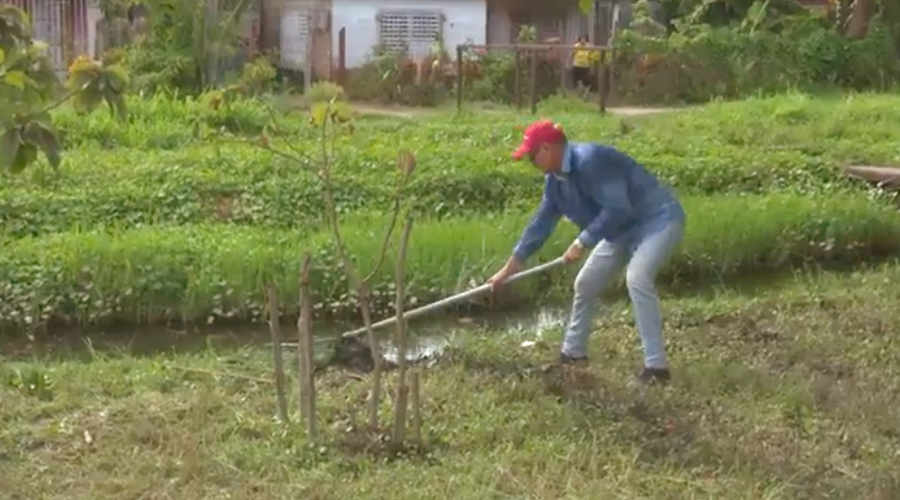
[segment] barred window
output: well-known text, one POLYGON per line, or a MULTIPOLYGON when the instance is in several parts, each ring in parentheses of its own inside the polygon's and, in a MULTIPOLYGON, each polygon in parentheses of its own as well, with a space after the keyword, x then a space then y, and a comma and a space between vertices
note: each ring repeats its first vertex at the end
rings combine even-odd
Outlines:
POLYGON ((410 10, 382 10, 377 17, 379 36, 379 43, 385 48, 392 51, 403 52, 412 57, 423 57, 428 55, 433 43, 440 37, 443 23, 443 17, 440 11, 410 10))

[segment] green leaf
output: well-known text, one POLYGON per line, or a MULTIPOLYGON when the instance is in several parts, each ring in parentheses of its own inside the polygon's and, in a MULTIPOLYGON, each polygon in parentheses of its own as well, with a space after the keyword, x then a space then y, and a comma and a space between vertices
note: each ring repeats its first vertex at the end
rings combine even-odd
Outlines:
POLYGON ((0 50, 0 67, 5 61, 5 53, 1 47, 0 50))
POLYGON ((325 121, 328 115, 329 111, 329 105, 326 103, 320 102, 312 105, 310 113, 311 113, 311 120, 312 124, 318 126, 322 125, 325 121))
POLYGON ((578 0, 579 9, 585 14, 590 14, 594 4, 594 0, 578 0))
POLYGON ((130 78, 128 72, 123 66, 116 64, 117 65, 112 65, 105 68, 104 72, 111 86, 118 92, 124 92, 130 82, 130 78))
POLYGON ((331 105, 332 111, 338 120, 338 121, 343 122, 349 121, 353 116, 353 112, 351 107, 348 103, 344 102, 335 102, 331 105))
POLYGON ((26 74, 23 71, 17 70, 6 72, 4 76, 4 80, 6 84, 16 87, 20 90, 24 90, 27 80, 26 74))
POLYGON ((117 93, 108 88, 104 93, 103 98, 108 105, 112 116, 120 120, 124 120, 126 115, 126 102, 123 94, 117 93))
POLYGON ((32 120, 25 128, 25 132, 22 138, 27 143, 36 146, 45 156, 50 164, 54 169, 58 169, 61 162, 61 158, 62 146, 55 131, 52 126, 48 126, 38 121, 32 120))
POLYGON ((37 147, 31 144, 25 143, 19 145, 16 155, 8 170, 15 175, 21 172, 29 165, 35 161, 37 157, 38 151, 37 147))
POLYGON ((9 170, 12 166, 18 154, 21 144, 21 140, 18 128, 8 128, 0 138, 0 169, 5 170, 9 170))
POLYGON ((93 81, 73 97, 73 106, 78 114, 88 113, 94 109, 104 101, 104 95, 99 87, 98 82, 93 81))

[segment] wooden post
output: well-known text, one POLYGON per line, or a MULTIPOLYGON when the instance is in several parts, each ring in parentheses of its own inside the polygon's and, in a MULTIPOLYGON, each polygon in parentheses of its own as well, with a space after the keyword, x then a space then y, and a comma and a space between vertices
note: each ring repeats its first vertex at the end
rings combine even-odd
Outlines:
POLYGON ((422 442, 422 438, 421 431, 422 427, 421 404, 420 371, 417 369, 411 373, 411 403, 413 414, 412 435, 412 439, 417 445, 421 446, 422 442))
POLYGON ((463 101, 462 97, 463 91, 463 60, 464 48, 462 45, 458 45, 456 49, 456 62, 457 82, 456 87, 457 107, 457 111, 461 111, 463 101))
POLYGON ((300 284, 299 300, 300 314, 298 321, 298 360, 300 385, 300 406, 302 418, 306 419, 308 439, 314 442, 317 436, 316 401, 316 394, 313 370, 313 344, 312 321, 312 298, 310 288, 310 279, 311 257, 308 252, 304 257, 299 280, 300 284))
POLYGON ((572 58, 571 54, 565 51, 561 51, 562 53, 562 57, 560 57, 560 90, 563 94, 567 94, 567 64, 572 58))
POLYGON ((313 81, 312 76, 314 45, 314 14, 315 11, 307 11, 307 26, 309 26, 305 49, 305 59, 303 71, 304 71, 304 94, 309 91, 313 81))
POLYGON ((522 106, 521 99, 521 78, 520 74, 521 62, 521 53, 518 48, 515 48, 514 73, 514 100, 516 109, 520 111, 522 106))
POLYGON ((285 381, 281 346, 282 338, 280 327, 279 303, 276 288, 271 285, 267 285, 267 298, 269 313, 269 323, 273 347, 273 353, 275 377, 275 383, 279 418, 283 424, 288 422, 287 403, 285 391, 285 381))
POLYGON ((396 341, 398 356, 398 383, 395 401, 392 441, 395 447, 402 448, 404 444, 407 421, 408 394, 409 388, 407 381, 407 369, 408 365, 407 354, 408 349, 407 334, 403 317, 405 298, 405 266, 409 240, 414 220, 410 217, 406 221, 401 238, 395 270, 395 287, 396 291, 395 306, 397 322, 396 331, 396 341))
POLYGON ((537 114, 538 90, 537 86, 538 82, 537 74, 538 59, 538 55, 537 51, 532 51, 531 54, 531 103, 531 114, 537 114))
POLYGON ((338 48, 338 67, 339 75, 338 80, 339 84, 343 86, 346 85, 346 28, 342 27, 339 31, 338 48))
POLYGON ((600 114, 606 113, 611 84, 611 72, 610 68, 611 62, 607 60, 608 53, 605 49, 601 51, 600 64, 598 72, 598 84, 599 102, 600 114))

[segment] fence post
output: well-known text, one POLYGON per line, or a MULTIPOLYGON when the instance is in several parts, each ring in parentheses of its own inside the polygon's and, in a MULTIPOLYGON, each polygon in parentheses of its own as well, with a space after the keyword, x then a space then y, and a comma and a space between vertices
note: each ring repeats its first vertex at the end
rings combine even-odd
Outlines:
POLYGON ((521 57, 520 50, 516 47, 514 50, 515 57, 514 64, 514 98, 515 106, 517 111, 521 110, 521 79, 520 75, 521 57))
POLYGON ((463 57, 464 49, 463 45, 457 45, 456 52, 457 87, 456 91, 457 103, 457 110, 458 112, 462 110, 463 74, 463 57))
POLYGON ((531 114, 537 114, 538 89, 537 87, 538 81, 537 75, 538 57, 538 53, 536 50, 531 52, 531 114))
POLYGON ((346 86, 346 27, 342 27, 339 31, 338 46, 338 70, 339 72, 338 81, 341 86, 346 86))
POLYGON ((600 60, 597 75, 597 82, 599 98, 599 110, 602 115, 606 112, 608 91, 608 78, 607 73, 608 69, 607 58, 607 52, 604 48, 600 54, 600 60))

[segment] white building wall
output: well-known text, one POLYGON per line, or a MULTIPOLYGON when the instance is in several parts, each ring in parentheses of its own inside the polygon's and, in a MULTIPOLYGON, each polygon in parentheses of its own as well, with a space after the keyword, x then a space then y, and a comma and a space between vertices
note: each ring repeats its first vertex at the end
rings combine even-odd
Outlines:
POLYGON ((455 49, 457 45, 466 43, 485 44, 487 27, 487 8, 485 0, 424 0, 413 2, 405 0, 333 0, 332 9, 332 30, 333 46, 336 52, 341 28, 346 28, 346 64, 348 68, 358 67, 364 64, 371 53, 372 47, 379 42, 378 15, 380 11, 440 11, 443 15, 444 21, 442 31, 444 46, 451 57, 455 57, 455 49))

